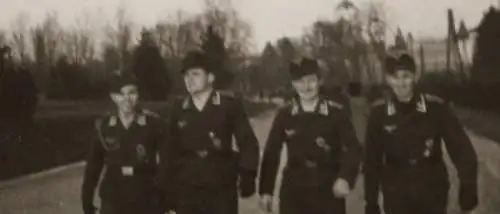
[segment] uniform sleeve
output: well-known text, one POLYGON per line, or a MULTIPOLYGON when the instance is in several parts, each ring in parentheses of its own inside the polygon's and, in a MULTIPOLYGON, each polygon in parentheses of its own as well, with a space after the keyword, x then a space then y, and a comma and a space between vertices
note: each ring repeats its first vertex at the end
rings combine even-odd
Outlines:
POLYGON ((232 112, 233 120, 233 131, 239 151, 239 158, 240 170, 248 172, 257 172, 259 161, 259 148, 258 141, 254 133, 244 109, 243 104, 239 100, 237 101, 235 100, 234 108, 232 112))
POLYGON ((162 177, 163 177, 162 161, 160 160, 164 157, 162 154, 163 148, 167 145, 168 139, 168 128, 167 121, 164 120, 166 119, 160 118, 155 118, 155 125, 154 129, 155 129, 154 135, 155 133, 154 140, 154 151, 156 152, 155 156, 157 165, 156 164, 157 170, 157 174, 155 178, 155 184, 160 185, 162 177))
POLYGON ((340 119, 338 125, 338 131, 341 143, 343 148, 343 152, 341 160, 341 167, 339 173, 339 177, 345 179, 350 184, 351 188, 355 185, 356 178, 359 172, 359 166, 361 161, 362 155, 362 150, 356 135, 356 133, 349 117, 345 111, 340 114, 340 119))
POLYGON ((164 136, 163 141, 161 141, 160 154, 160 164, 159 185, 163 188, 164 192, 164 198, 165 202, 166 210, 175 209, 175 206, 177 198, 177 192, 175 188, 176 184, 174 183, 175 179, 176 172, 175 163, 177 159, 179 151, 178 150, 178 146, 179 132, 176 114, 177 114, 176 110, 173 106, 172 108, 168 110, 166 128, 166 132, 164 136))
POLYGON ((263 155, 263 158, 260 170, 259 192, 261 195, 266 194, 272 195, 274 191, 275 183, 282 151, 283 143, 285 141, 284 128, 284 118, 285 114, 282 112, 278 113, 278 114, 273 122, 272 127, 267 140, 263 155))
POLYGON ((169 110, 167 118, 167 126, 164 141, 163 139, 160 154, 160 163, 163 170, 164 178, 167 180, 172 179, 175 173, 174 167, 179 151, 178 152, 179 137, 179 133, 178 120, 177 116, 178 112, 175 108, 169 110))
POLYGON ((99 181, 100 176, 104 165, 104 158, 106 152, 101 143, 102 139, 102 133, 101 135, 100 125, 99 121, 96 121, 96 130, 99 140, 92 142, 91 149, 87 157, 86 162, 86 166, 84 172, 84 176, 83 180, 81 198, 82 196, 82 202, 83 206, 88 206, 92 204, 96 187, 99 181))
POLYGON ((363 167, 365 175, 364 180, 364 188, 366 207, 378 207, 378 200, 380 181, 380 176, 383 165, 383 149, 381 139, 381 130, 376 117, 372 109, 369 117, 368 122, 365 139, 365 150, 364 167, 363 167))
POLYGON ((460 123, 449 107, 443 104, 441 115, 443 116, 442 121, 442 136, 446 146, 449 155, 457 170, 460 181, 459 200, 460 205, 463 210, 471 210, 478 204, 477 187, 477 177, 478 173, 477 164, 477 156, 471 142, 460 123))

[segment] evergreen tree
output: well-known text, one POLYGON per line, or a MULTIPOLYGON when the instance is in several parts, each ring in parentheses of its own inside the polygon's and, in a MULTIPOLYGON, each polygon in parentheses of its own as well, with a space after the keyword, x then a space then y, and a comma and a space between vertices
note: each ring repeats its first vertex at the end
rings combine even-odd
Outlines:
POLYGON ((272 44, 268 42, 265 47, 262 53, 260 60, 259 76, 260 82, 260 87, 268 92, 275 91, 286 85, 288 81, 288 71, 282 69, 280 65, 280 57, 277 50, 272 44))
POLYGON ((283 59, 288 62, 293 61, 295 60, 297 53, 297 51, 295 47, 291 41, 290 38, 286 37, 282 37, 284 38, 279 39, 277 43, 277 46, 283 59))
POLYGON ((205 34, 202 39, 201 49, 203 50, 206 55, 207 59, 209 63, 209 69, 214 73, 216 77, 215 88, 220 89, 227 89, 230 85, 232 81, 233 76, 227 68, 228 53, 226 48, 224 44, 224 39, 221 35, 217 33, 213 26, 209 26, 205 34))
POLYGON ((457 35, 459 40, 464 40, 469 38, 469 33, 465 25, 464 19, 460 21, 459 29, 457 35))
POLYGON ((471 80, 479 82, 493 82, 497 83, 500 82, 500 61, 498 55, 498 51, 500 48, 500 29, 497 24, 500 23, 500 11, 490 7, 490 10, 486 13, 477 29, 477 34, 475 48, 475 52, 473 58, 473 66, 471 74, 471 80))
POLYGON ((133 54, 133 61, 131 69, 137 79, 142 98, 149 100, 165 100, 169 94, 170 88, 170 80, 163 56, 161 56, 159 48, 153 39, 151 34, 145 30, 143 30, 140 42, 133 54))
POLYGON ((406 42, 401 29, 398 26, 397 30, 394 43, 395 44, 395 48, 401 50, 406 50, 407 48, 406 42))

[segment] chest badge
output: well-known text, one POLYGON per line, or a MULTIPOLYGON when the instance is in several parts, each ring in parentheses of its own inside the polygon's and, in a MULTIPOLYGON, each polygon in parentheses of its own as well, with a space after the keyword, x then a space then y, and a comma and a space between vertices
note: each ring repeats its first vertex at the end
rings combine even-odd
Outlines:
POLYGON ((425 143, 427 147, 427 148, 431 148, 434 144, 434 140, 432 139, 427 139, 425 143))
POLYGON ((183 120, 182 120, 180 121, 179 121, 177 125, 178 125, 179 128, 183 128, 187 125, 187 121, 183 120))
POLYGON ((395 129, 396 131, 397 126, 395 125, 388 125, 383 128, 389 133, 392 133, 395 129))
POLYGON ((428 156, 429 158, 431 154, 430 150, 425 150, 424 152, 424 156, 428 158, 428 156))
POLYGON ((327 103, 323 103, 320 105, 319 112, 320 114, 326 116, 328 116, 328 107, 327 103))
POLYGON ((139 144, 136 147, 136 152, 138 160, 143 161, 147 161, 146 158, 146 150, 144 146, 145 145, 139 144))
POLYGON ((424 156, 426 157, 430 157, 431 156, 431 152, 432 148, 434 145, 434 140, 432 139, 427 139, 425 143, 427 148, 426 149, 424 152, 424 156))
POLYGON ((217 137, 216 136, 214 132, 209 132, 209 137, 210 137, 215 148, 220 149, 222 146, 221 140, 217 137))
POLYGON ((289 137, 293 137, 291 136, 295 135, 296 131, 292 129, 285 129, 285 134, 289 137))
POLYGON ((317 146, 325 150, 326 151, 330 151, 330 146, 328 145, 323 137, 317 137, 315 141, 317 146))
POLYGON ((118 141, 118 139, 111 137, 106 137, 104 140, 104 142, 106 149, 111 150, 115 150, 119 149, 120 145, 118 141))

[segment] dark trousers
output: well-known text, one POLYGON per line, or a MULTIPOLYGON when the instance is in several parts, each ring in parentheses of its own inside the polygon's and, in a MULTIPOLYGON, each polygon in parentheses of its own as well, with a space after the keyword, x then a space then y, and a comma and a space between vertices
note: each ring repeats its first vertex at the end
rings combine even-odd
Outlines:
POLYGON ((177 214, 238 214, 238 196, 236 187, 228 186, 213 187, 197 186, 180 186, 178 193, 179 197, 178 202, 177 211, 176 209, 177 214))
POLYGON ((449 184, 444 166, 440 168, 438 165, 437 169, 433 169, 425 175, 419 175, 412 173, 405 173, 402 171, 388 174, 384 183, 382 191, 384 200, 384 210, 386 214, 446 214, 449 188, 449 184))
POLYGON ((384 209, 386 214, 423 214, 421 213, 430 214, 446 214, 447 205, 448 191, 439 191, 431 190, 424 194, 417 194, 411 193, 414 191, 403 191, 395 189, 384 191, 384 209))
POLYGON ((281 187, 280 198, 280 214, 345 214, 345 200, 341 199, 335 198, 332 191, 332 187, 319 186, 315 187, 307 187, 287 185, 285 184, 281 187))
POLYGON ((104 201, 102 201, 100 211, 99 209, 99 214, 163 214, 162 210, 156 205, 152 203, 118 203, 112 203, 104 201))

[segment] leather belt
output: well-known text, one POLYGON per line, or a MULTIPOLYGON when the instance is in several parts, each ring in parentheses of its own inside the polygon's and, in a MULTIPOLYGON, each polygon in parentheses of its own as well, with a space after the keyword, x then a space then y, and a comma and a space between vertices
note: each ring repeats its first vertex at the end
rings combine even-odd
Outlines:
POLYGON ((194 157, 204 159, 211 156, 214 157, 220 157, 224 158, 225 157, 229 158, 233 156, 233 153, 229 151, 216 151, 204 149, 198 149, 200 150, 196 150, 188 151, 184 153, 186 157, 194 157))
POLYGON ((153 176, 156 172, 156 168, 152 166, 130 166, 124 165, 122 166, 108 166, 107 170, 109 174, 116 175, 126 176, 128 177, 133 176, 131 177, 138 176, 153 176))
POLYGON ((319 166, 319 165, 316 161, 308 160, 304 160, 298 161, 300 160, 297 160, 293 161, 289 161, 287 165, 288 168, 294 168, 303 167, 312 169, 314 168, 318 168, 319 166))
POLYGON ((429 157, 413 158, 408 158, 408 159, 396 157, 388 156, 385 157, 385 161, 386 165, 390 166, 399 167, 412 167, 426 165, 430 165, 438 163, 441 159, 436 155, 434 156, 429 157))

